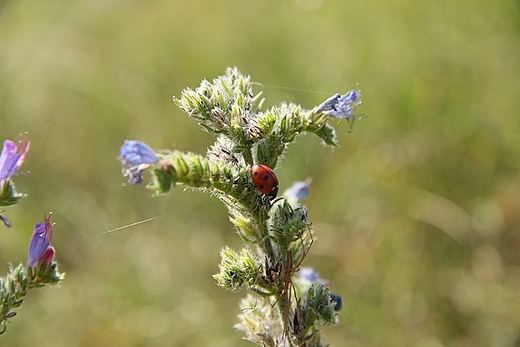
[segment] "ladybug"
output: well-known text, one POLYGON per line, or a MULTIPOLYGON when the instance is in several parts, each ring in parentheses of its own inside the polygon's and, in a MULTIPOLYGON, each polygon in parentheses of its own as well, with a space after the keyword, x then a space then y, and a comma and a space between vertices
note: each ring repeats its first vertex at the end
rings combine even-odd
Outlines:
POLYGON ((269 196, 271 199, 275 198, 278 192, 278 180, 272 169, 265 165, 258 164, 251 167, 251 176, 254 184, 257 189, 262 193, 269 196))

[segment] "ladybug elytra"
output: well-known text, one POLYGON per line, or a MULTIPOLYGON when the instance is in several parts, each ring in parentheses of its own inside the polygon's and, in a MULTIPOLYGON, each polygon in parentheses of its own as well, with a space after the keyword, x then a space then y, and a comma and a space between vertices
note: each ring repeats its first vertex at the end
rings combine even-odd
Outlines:
POLYGON ((254 184, 257 189, 262 193, 271 197, 272 198, 276 197, 278 190, 278 180, 272 169, 265 165, 258 164, 251 167, 251 176, 254 184))

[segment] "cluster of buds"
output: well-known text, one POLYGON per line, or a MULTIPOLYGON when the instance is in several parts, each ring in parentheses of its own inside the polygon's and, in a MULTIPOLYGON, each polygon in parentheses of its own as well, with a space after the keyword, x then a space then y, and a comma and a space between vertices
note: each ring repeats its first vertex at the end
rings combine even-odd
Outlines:
POLYGON ((235 68, 229 68, 224 75, 211 82, 204 80, 198 88, 184 90, 180 98, 173 99, 177 106, 197 121, 201 128, 215 136, 215 143, 208 148, 206 155, 173 151, 155 151, 140 141, 125 141, 119 153, 123 174, 130 184, 140 184, 145 170, 149 169, 153 176, 147 187, 157 195, 166 193, 178 185, 209 192, 218 198, 227 206, 232 224, 245 244, 241 251, 236 251, 226 247, 222 250, 219 271, 214 277, 218 285, 233 292, 246 289, 251 292, 242 303, 237 327, 245 332, 247 339, 263 346, 325 346, 319 330, 321 325, 338 323, 337 310, 341 309, 341 298, 329 292, 329 284, 318 277, 311 281, 298 275, 302 264, 314 241, 312 224, 308 220, 308 210, 299 202, 308 196, 310 180, 297 182, 280 197, 276 197, 279 183, 272 169, 276 168, 284 151, 300 134, 309 133, 316 135, 328 146, 338 146, 335 129, 328 122, 334 118, 346 119, 352 126, 357 117, 353 115, 354 108, 361 103, 359 90, 352 90, 343 95, 336 94, 310 111, 292 103, 286 104, 263 111, 261 93, 255 94, 249 76, 244 76, 235 68))
MULTIPOLYGON (((50 221, 51 214, 44 216, 44 222, 35 224, 32 236, 29 244, 27 261, 25 266, 21 264, 14 268, 10 266, 7 274, 0 278, 0 334, 5 333, 8 320, 16 315, 15 309, 23 304, 23 299, 29 290, 41 287, 47 284, 58 284, 65 276, 57 271, 57 264, 54 260, 55 250, 50 243, 53 225, 50 221)), ((7 206, 17 204, 25 195, 16 191, 12 178, 23 163, 29 149, 29 143, 26 135, 20 136, 17 144, 9 140, 5 140, 0 158, 0 206, 7 206)), ((0 215, 0 220, 9 228, 12 224, 4 217, 0 215)))

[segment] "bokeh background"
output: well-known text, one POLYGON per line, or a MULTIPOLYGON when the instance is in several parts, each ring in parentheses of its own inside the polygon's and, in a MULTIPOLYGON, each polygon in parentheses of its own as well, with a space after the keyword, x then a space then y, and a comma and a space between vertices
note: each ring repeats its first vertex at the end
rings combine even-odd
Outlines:
POLYGON ((219 289, 210 276, 216 272, 222 245, 242 246, 220 202, 204 193, 177 189, 167 196, 153 199, 144 187, 124 186, 116 156, 124 139, 140 139, 156 149, 177 149, 202 153, 214 140, 171 103, 184 87, 197 88, 202 78, 213 79, 234 65, 257 81, 266 98, 265 107, 289 100, 311 109, 333 93, 347 91, 359 83, 364 102, 357 112, 368 115, 349 135, 347 122, 335 124, 342 147, 331 151, 310 135, 300 137, 276 171, 283 191, 294 181, 312 177, 311 194, 306 203, 318 238, 303 265, 315 267, 343 299, 340 325, 323 329, 330 346, 408 346, 425 347, 514 346, 520 343, 520 13, 519 1, 471 0, 408 1, 278 0, 232 1, 19 1, 2 1, 0 7, 0 139, 14 139, 27 130, 32 146, 15 184, 30 196, 3 213, 14 223, 12 229, 0 228, 0 273, 7 271, 7 263, 24 262, 33 224, 42 220, 42 211, 52 211, 56 224, 53 240, 61 270, 68 275, 60 287, 32 291, 0 340, 2 346, 250 346, 233 327, 243 293, 235 294, 219 289), (152 217, 157 219, 112 232, 107 231, 152 217))

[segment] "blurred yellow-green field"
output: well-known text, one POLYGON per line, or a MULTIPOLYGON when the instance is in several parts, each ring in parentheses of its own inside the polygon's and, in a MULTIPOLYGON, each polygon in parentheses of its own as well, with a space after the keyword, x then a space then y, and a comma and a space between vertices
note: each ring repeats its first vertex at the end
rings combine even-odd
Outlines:
POLYGON ((1 346, 251 346, 234 327, 244 293, 234 294, 216 287, 211 275, 217 272, 220 248, 226 244, 237 249, 242 246, 220 201, 200 192, 177 189, 165 197, 153 198, 143 186, 124 186, 116 154, 125 139, 142 140, 155 149, 175 149, 203 153, 214 139, 171 103, 184 87, 197 88, 202 78, 212 79, 223 74, 227 66, 236 66, 258 83, 266 99, 264 108, 289 100, 311 109, 334 93, 353 89, 359 82, 364 102, 356 111, 368 115, 349 135, 346 121, 335 125, 342 148, 330 150, 311 135, 300 137, 276 171, 283 192, 293 181, 313 178, 307 205, 317 239, 303 265, 315 267, 344 300, 339 325, 323 329, 330 346, 501 347, 520 345, 520 4, 516 1, 344 1, 340 0, 172 1, 17 1, 0 2, 0 140, 15 138, 27 130, 32 146, 21 171, 28 173, 14 178, 17 188, 29 196, 3 213, 14 224, 10 229, 0 228, 0 274, 7 272, 7 263, 24 262, 34 222, 41 221, 43 211, 53 211, 55 256, 66 277, 60 286, 31 291, 0 341, 1 346), (144 223, 113 230, 140 221, 144 223))

